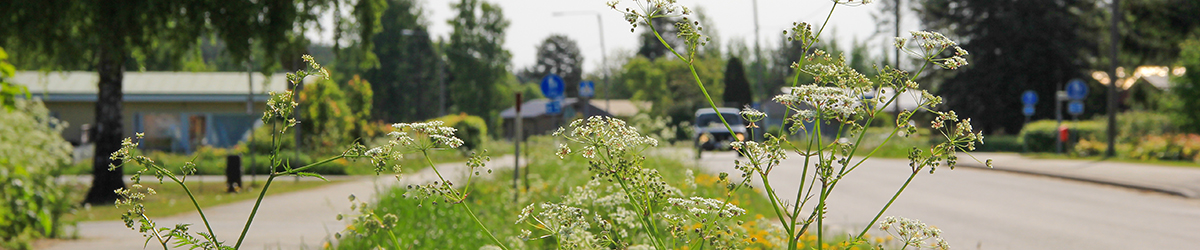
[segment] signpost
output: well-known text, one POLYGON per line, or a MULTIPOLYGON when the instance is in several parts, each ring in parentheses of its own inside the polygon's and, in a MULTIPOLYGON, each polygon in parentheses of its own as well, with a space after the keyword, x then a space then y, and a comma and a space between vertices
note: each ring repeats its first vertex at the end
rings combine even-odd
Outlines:
POLYGON ((1058 122, 1060 130, 1060 139, 1056 141, 1056 149, 1058 153, 1062 153, 1064 149, 1064 141, 1062 138, 1068 138, 1067 130, 1062 126, 1061 105, 1062 101, 1069 101, 1068 108, 1068 113, 1076 119, 1083 113, 1084 109, 1082 101, 1087 97, 1089 89, 1085 82, 1080 79, 1072 79, 1067 84, 1064 90, 1057 92, 1055 103, 1056 105, 1056 118, 1058 122))
MULTIPOLYGON (((1025 124, 1028 124, 1031 118, 1035 112, 1035 105, 1038 101, 1038 96, 1036 92, 1032 90, 1027 90, 1021 95, 1021 100, 1024 105, 1022 111, 1025 117, 1025 124)), ((1027 147, 1025 147, 1025 151, 1028 151, 1027 147)))
POLYGON ((580 100, 583 104, 583 117, 585 118, 590 117, 590 99, 594 96, 595 92, 594 81, 581 81, 579 84, 578 89, 580 100))
POLYGON ((1082 102, 1086 97, 1089 89, 1083 81, 1079 79, 1072 79, 1066 87, 1067 95, 1071 101, 1068 106, 1068 113, 1077 119, 1078 116, 1082 114, 1084 110, 1084 106, 1082 102))
POLYGON ((563 95, 564 91, 564 83, 562 78, 555 74, 550 74, 543 78, 540 85, 542 93, 551 101, 546 104, 546 114, 557 114, 561 113, 563 95))

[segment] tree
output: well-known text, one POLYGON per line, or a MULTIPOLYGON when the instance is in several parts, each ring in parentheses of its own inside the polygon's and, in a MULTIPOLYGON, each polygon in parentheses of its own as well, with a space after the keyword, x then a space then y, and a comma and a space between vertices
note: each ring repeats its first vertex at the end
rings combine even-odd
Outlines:
POLYGON ((582 72, 583 58, 576 42, 564 35, 560 34, 553 34, 545 39, 542 43, 538 45, 536 64, 529 70, 533 79, 540 79, 549 74, 555 74, 562 77, 565 85, 565 96, 578 96, 578 85, 582 78, 582 72))
MULTIPOLYGON (((670 52, 649 27, 645 27, 640 35, 640 45, 637 54, 651 60, 666 56, 673 57, 670 52)), ((678 37, 678 31, 674 25, 678 20, 678 18, 666 17, 652 19, 652 25, 658 32, 663 40, 670 44, 672 48, 680 49, 683 54, 682 48, 684 48, 684 41, 678 37)))
POLYGON ((508 93, 499 93, 497 85, 507 77, 511 54, 503 47, 505 31, 510 23, 504 18, 501 8, 495 4, 478 0, 462 0, 451 5, 459 14, 447 21, 453 28, 445 53, 448 59, 452 79, 449 93, 455 110, 484 118, 490 126, 496 126, 496 113, 499 108, 508 105, 497 95, 504 95, 508 93))
MULTIPOLYGON (((937 88, 937 95, 944 96, 946 107, 957 111, 960 117, 970 118, 978 124, 974 127, 992 133, 999 131, 1014 133, 1021 129, 1023 118, 1021 112, 1020 93, 1026 90, 1034 90, 1049 104, 1058 86, 1073 78, 1085 78, 1084 71, 1090 58, 1094 58, 1095 40, 1087 35, 1096 29, 1088 27, 1085 16, 1095 14, 1096 2, 1089 0, 1008 0, 1004 1, 984 0, 953 1, 949 0, 921 0, 918 12, 923 24, 935 31, 941 31, 951 37, 958 37, 962 48, 970 52, 970 65, 953 73, 937 88)), ((1053 105, 1037 105, 1037 117, 1051 117, 1053 105)))
MULTIPOLYGON (((1175 62, 1181 54, 1180 44, 1192 34, 1200 34, 1200 6, 1200 2, 1191 0, 1122 0, 1123 21, 1121 29, 1122 33, 1120 46, 1122 65, 1136 66, 1149 64, 1156 65, 1167 65, 1175 62)), ((1106 26, 1109 22, 1103 22, 1106 26)), ((1097 19, 1102 16, 1097 15, 1097 19)))
MULTIPOLYGON (((291 44, 307 24, 314 23, 318 16, 316 12, 331 4, 342 4, 336 0, 317 0, 295 1, 291 0, 253 1, 218 0, 174 1, 132 1, 10 0, 0 2, 0 9, 5 10, 6 17, 0 19, 0 43, 11 49, 31 54, 55 68, 65 68, 88 64, 99 76, 97 102, 95 106, 95 155, 93 161, 93 184, 85 199, 86 203, 111 203, 119 197, 113 191, 124 186, 120 167, 113 171, 108 170, 110 164, 120 166, 121 162, 110 160, 110 155, 118 149, 123 138, 121 121, 123 76, 132 54, 139 51, 147 51, 153 46, 164 45, 181 54, 197 44, 196 40, 207 34, 214 34, 226 44, 231 56, 240 60, 248 58, 253 44, 257 44, 272 55, 278 55, 291 44)), ((374 33, 372 14, 375 0, 361 0, 355 7, 356 17, 360 18, 360 34, 367 35, 374 33)), ((268 62, 275 62, 275 57, 267 57, 268 62)))
POLYGON ((748 105, 753 102, 749 83, 746 78, 744 68, 740 59, 736 57, 732 57, 727 63, 725 70, 724 77, 725 88, 723 98, 726 104, 738 108, 748 105))
POLYGON ((1200 132, 1200 110, 1194 107, 1200 107, 1200 38, 1192 38, 1180 44, 1181 52, 1179 56, 1181 65, 1187 69, 1183 76, 1173 79, 1171 91, 1173 95, 1178 97, 1179 103, 1172 106, 1180 122, 1180 127, 1193 133, 1200 132))
MULTIPOLYGON (((686 123, 693 120, 696 109, 710 106, 701 92, 689 70, 686 62, 678 59, 666 59, 652 60, 639 56, 629 61, 625 66, 621 77, 625 84, 627 89, 634 91, 631 99, 653 103, 649 113, 656 117, 670 117, 672 126, 681 127, 686 123)), ((696 71, 709 93, 714 99, 714 103, 722 103, 723 89, 723 74, 721 68, 724 63, 719 57, 700 57, 695 62, 696 71)), ((687 129, 676 129, 678 138, 690 138, 691 134, 686 134, 687 129)))
POLYGON ((371 82, 374 93, 378 93, 373 100, 376 117, 390 123, 424 121, 438 116, 441 98, 441 90, 439 85, 444 78, 438 75, 440 70, 444 70, 445 64, 435 47, 428 31, 422 9, 416 0, 389 0, 389 4, 381 19, 381 32, 373 36, 374 53, 379 59, 378 67, 367 70, 363 77, 371 82))

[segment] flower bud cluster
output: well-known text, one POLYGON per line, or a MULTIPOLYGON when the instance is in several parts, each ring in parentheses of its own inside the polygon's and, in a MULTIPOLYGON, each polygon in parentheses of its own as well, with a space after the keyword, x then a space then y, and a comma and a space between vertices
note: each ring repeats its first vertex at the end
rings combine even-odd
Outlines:
POLYGON ((918 220, 899 217, 888 216, 880 225, 880 229, 885 231, 899 239, 907 246, 913 246, 918 248, 949 249, 949 245, 941 236, 941 230, 935 227, 926 225, 918 220))
MULTIPOLYGON (((360 238, 370 236, 380 232, 390 231, 397 226, 399 220, 397 216, 391 213, 387 213, 382 215, 377 214, 374 208, 364 201, 356 199, 355 195, 352 194, 347 197, 351 204, 351 210, 358 214, 350 217, 347 228, 340 232, 335 233, 335 238, 341 238, 344 234, 360 238)), ((342 221, 346 216, 339 213, 336 217, 337 221, 342 221)))

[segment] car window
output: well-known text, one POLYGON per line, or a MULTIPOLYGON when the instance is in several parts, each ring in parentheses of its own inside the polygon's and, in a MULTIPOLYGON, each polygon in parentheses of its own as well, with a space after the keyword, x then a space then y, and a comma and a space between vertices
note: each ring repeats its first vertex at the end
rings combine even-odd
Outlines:
MULTIPOLYGON (((717 125, 721 124, 720 118, 715 114, 709 113, 711 114, 702 114, 696 118, 696 126, 705 127, 713 125, 717 125)), ((744 125, 740 116, 736 114, 722 113, 725 119, 731 126, 744 125)))

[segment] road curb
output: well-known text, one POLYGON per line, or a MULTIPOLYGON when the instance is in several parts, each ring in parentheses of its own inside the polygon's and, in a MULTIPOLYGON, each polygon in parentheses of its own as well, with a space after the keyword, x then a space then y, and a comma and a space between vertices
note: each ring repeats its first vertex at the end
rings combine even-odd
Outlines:
POLYGON ((989 168, 982 164, 966 163, 960 163, 956 166, 988 170, 992 170, 1031 175, 1050 177, 1070 180, 1097 184, 1114 186, 1133 189, 1160 193, 1170 195, 1193 199, 1200 198, 1200 194, 1186 190, 1174 188, 1146 185, 1134 183, 1130 183, 1108 180, 1070 175, 1066 174, 1046 172, 1000 167, 989 168))

